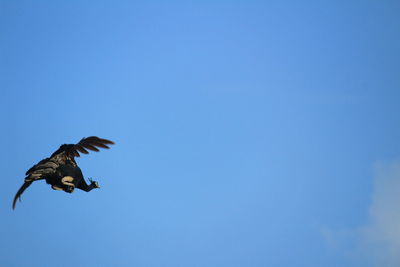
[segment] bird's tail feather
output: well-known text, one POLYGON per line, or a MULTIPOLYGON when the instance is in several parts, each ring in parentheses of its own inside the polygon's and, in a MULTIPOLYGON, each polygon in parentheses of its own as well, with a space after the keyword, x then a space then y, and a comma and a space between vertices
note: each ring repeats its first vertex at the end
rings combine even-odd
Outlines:
POLYGON ((21 199, 20 198, 22 194, 26 189, 27 188, 28 188, 33 181, 26 181, 20 188, 16 194, 13 201, 12 208, 15 209, 17 199, 21 199))

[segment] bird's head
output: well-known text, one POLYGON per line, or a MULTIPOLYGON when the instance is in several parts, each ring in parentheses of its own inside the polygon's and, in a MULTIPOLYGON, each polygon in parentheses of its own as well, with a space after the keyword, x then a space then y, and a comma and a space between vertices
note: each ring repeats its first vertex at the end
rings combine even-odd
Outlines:
POLYGON ((90 177, 88 180, 89 180, 90 184, 93 188, 100 188, 99 183, 97 181, 93 181, 90 177))

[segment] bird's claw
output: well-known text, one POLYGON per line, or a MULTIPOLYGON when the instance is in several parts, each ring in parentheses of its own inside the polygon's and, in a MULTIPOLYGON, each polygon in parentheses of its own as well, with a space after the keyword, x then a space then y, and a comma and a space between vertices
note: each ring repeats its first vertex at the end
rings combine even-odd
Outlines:
POLYGON ((72 193, 74 190, 74 186, 66 186, 66 187, 64 191, 68 193, 72 193))

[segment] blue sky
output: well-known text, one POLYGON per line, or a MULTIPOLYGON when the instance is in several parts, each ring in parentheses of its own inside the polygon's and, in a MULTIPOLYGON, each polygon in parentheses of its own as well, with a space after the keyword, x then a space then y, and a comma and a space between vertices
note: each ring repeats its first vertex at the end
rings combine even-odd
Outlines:
POLYGON ((67 1, 0 1, 0 104, 3 177, 0 181, 1 266, 208 266, 255 266, 399 266, 400 234, 397 229, 400 222, 395 209, 400 203, 400 135, 399 16, 400 5, 395 1, 141 1, 67 1), (78 162, 87 178, 91 177, 100 183, 101 189, 87 193, 82 191, 69 194, 52 190, 45 182, 35 182, 24 194, 15 211, 10 210, 12 198, 23 181, 25 171, 41 159, 48 156, 64 143, 73 143, 92 134, 115 141, 116 145, 110 150, 81 157, 78 162))

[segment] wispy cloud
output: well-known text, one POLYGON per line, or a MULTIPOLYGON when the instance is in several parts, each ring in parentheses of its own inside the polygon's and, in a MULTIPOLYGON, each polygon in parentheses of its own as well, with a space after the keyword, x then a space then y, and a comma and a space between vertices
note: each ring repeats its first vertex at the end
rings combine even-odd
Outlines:
POLYGON ((329 247, 335 250, 336 252, 362 266, 387 267, 400 267, 400 160, 395 162, 387 163, 380 162, 375 164, 375 171, 373 188, 368 220, 364 225, 360 225, 357 229, 335 230, 328 228, 321 229, 321 233, 329 247))
POLYGON ((364 256, 368 257, 376 263, 376 266, 381 266, 396 267, 400 266, 400 161, 389 163, 379 163, 375 164, 375 175, 372 201, 369 212, 369 220, 366 225, 360 229, 361 250, 365 253, 364 256))

